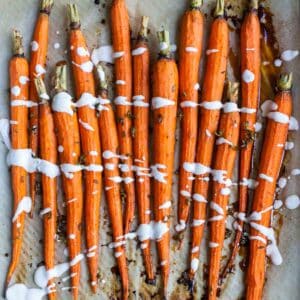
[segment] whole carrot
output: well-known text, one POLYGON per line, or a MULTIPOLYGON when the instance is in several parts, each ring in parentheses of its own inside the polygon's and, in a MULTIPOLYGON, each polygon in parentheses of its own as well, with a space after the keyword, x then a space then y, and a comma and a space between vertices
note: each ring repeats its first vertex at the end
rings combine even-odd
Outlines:
MULTIPOLYGON (((29 70, 28 63, 24 55, 24 50, 22 42, 22 37, 20 32, 16 30, 13 33, 13 55, 9 64, 9 71, 11 92, 10 97, 11 101, 10 116, 10 122, 11 126, 10 130, 11 144, 12 150, 23 149, 28 148, 28 134, 27 130, 28 126, 28 106, 26 105, 28 98, 29 86, 28 82, 29 70), (19 99, 20 100, 25 103, 20 103, 20 105, 15 105, 19 99)), ((19 262, 21 251, 26 213, 30 212, 31 206, 31 199, 25 195, 27 195, 27 172, 25 167, 14 165, 11 166, 11 175, 13 198, 13 209, 14 215, 12 221, 12 251, 11 260, 6 279, 6 288, 9 284, 12 276, 19 262)))
POLYGON ((274 101, 276 105, 268 115, 268 119, 260 159, 259 169, 257 181, 258 185, 255 190, 252 207, 252 213, 249 218, 250 220, 250 249, 249 264, 246 283, 246 299, 256 300, 261 299, 265 280, 266 260, 266 254, 270 257, 273 263, 277 265, 282 263, 282 259, 277 247, 273 229, 269 227, 271 222, 271 214, 276 184, 279 174, 284 152, 284 146, 287 140, 289 122, 292 110, 292 98, 291 94, 292 78, 292 74, 284 74, 280 76, 277 85, 278 91, 274 101))
POLYGON ((208 290, 208 299, 217 299, 218 280, 222 254, 222 250, 225 234, 225 226, 228 202, 230 193, 231 179, 233 171, 237 150, 239 135, 240 118, 238 106, 237 106, 239 87, 239 83, 229 83, 228 88, 228 99, 229 101, 224 104, 219 126, 219 131, 221 135, 216 141, 216 148, 212 174, 213 178, 212 191, 212 198, 210 202, 210 219, 207 220, 210 222, 209 257, 209 267, 208 290))
POLYGON ((185 230, 189 213, 193 174, 186 171, 183 167, 183 163, 188 162, 193 163, 195 158, 197 134, 198 116, 198 111, 197 106, 198 102, 199 78, 198 80, 200 62, 202 49, 203 25, 203 16, 200 10, 202 4, 202 0, 190 0, 190 8, 184 15, 181 24, 179 60, 179 96, 182 113, 181 128, 181 141, 179 179, 178 224, 175 228, 177 232, 181 232, 185 230))
MULTIPOLYGON (((248 190, 248 185, 251 169, 252 155, 254 143, 255 131, 254 127, 257 119, 257 110, 259 102, 260 86, 260 24, 257 12, 257 1, 252 1, 252 5, 251 9, 244 19, 241 29, 241 64, 242 80, 241 125, 240 145, 239 182, 239 213, 245 214, 247 208, 248 190)), ((222 277, 224 278, 229 270, 232 268, 236 256, 238 252, 240 240, 242 235, 243 221, 242 219, 237 219, 237 230, 232 253, 227 265, 224 270, 222 277)))
MULTIPOLYGON (((150 224, 150 190, 149 157, 149 105, 150 83, 149 73, 150 65, 150 57, 147 38, 148 32, 148 18, 143 16, 141 29, 138 36, 136 44, 132 52, 133 74, 133 117, 134 115, 133 124, 134 131, 132 131, 134 160, 136 172, 136 190, 140 224, 150 224)), ((154 283, 155 279, 151 258, 150 239, 141 242, 141 247, 144 260, 147 279, 147 282, 154 283)))
MULTIPOLYGON (((34 78, 42 76, 43 77, 46 72, 45 68, 47 55, 48 45, 49 23, 49 16, 54 3, 54 0, 42 0, 39 15, 35 27, 33 37, 31 44, 30 72, 30 87, 29 96, 31 100, 38 103, 38 97, 34 83, 34 78)), ((33 155, 38 156, 38 138, 39 134, 38 129, 38 106, 31 106, 29 112, 29 143, 31 150, 32 148, 33 155)), ((32 206, 31 216, 33 215, 33 211, 34 207, 36 192, 36 173, 32 172, 30 175, 30 196, 31 196, 33 205, 32 206)))
POLYGON ((91 287, 95 294, 97 285, 94 284, 97 280, 99 248, 98 250, 99 240, 100 205, 102 185, 102 174, 100 141, 98 125, 95 108, 95 86, 93 74, 93 67, 87 47, 86 42, 80 27, 80 21, 77 6, 70 4, 69 7, 70 25, 71 29, 70 34, 70 52, 72 63, 72 68, 75 86, 75 92, 77 100, 78 113, 81 144, 85 169, 84 173, 85 193, 85 214, 86 236, 87 249, 93 249, 93 255, 87 256, 90 277, 91 287))
MULTIPOLYGON (((66 62, 59 62, 56 67, 55 88, 55 95, 52 102, 52 107, 55 123, 57 138, 60 166, 62 173, 62 181, 67 214, 67 238, 69 257, 72 262, 81 254, 81 239, 82 217, 83 202, 82 175, 80 163, 80 143, 79 128, 76 111, 71 97, 67 92, 66 62)), ((71 265, 71 277, 73 298, 78 299, 80 275, 80 263, 78 262, 71 265)))
MULTIPOLYGON (((172 180, 174 160, 176 119, 178 90, 178 72, 176 64, 170 53, 169 31, 162 31, 158 33, 158 37, 160 44, 160 48, 159 57, 153 68, 152 81, 153 87, 152 91, 153 127, 153 164, 152 168, 153 182, 153 198, 154 216, 155 222, 166 225, 167 229, 170 227, 170 209, 172 205, 172 180)), ((157 241, 158 254, 161 270, 164 293, 164 297, 167 297, 168 280, 170 269, 170 233, 168 229, 157 241)))
POLYGON ((124 238, 122 215, 122 207, 120 191, 120 179, 121 179, 118 166, 120 156, 117 154, 119 149, 117 131, 117 126, 115 121, 114 112, 110 101, 107 97, 107 87, 108 89, 105 73, 103 67, 99 64, 97 68, 100 81, 100 89, 99 98, 100 102, 98 106, 99 115, 98 118, 103 153, 104 171, 104 188, 107 201, 108 209, 112 227, 113 238, 113 242, 111 245, 114 249, 115 258, 116 258, 122 283, 123 295, 122 299, 128 299, 129 291, 128 271, 124 246, 125 243, 124 238))
MULTIPOLYGON (((39 128, 40 136, 39 140, 40 158, 41 158, 40 162, 42 174, 42 189, 43 209, 41 213, 44 223, 44 255, 46 272, 50 270, 54 267, 55 251, 55 243, 57 207, 56 201, 57 201, 57 177, 59 173, 59 169, 57 165, 57 145, 55 133, 53 116, 49 102, 49 98, 43 81, 40 77, 35 79, 36 90, 40 98, 39 109, 39 128)), ((54 280, 49 280, 48 285, 49 292, 48 297, 50 299, 56 299, 56 293, 54 288, 49 288, 49 287, 53 286, 54 280)))
POLYGON ((123 185, 126 196, 126 204, 124 216, 124 234, 128 233, 134 217, 135 205, 135 201, 134 178, 132 168, 132 140, 131 136, 132 130, 132 111, 131 107, 132 103, 132 72, 130 46, 130 29, 128 13, 126 7, 125 0, 114 0, 111 9, 111 19, 112 39, 114 51, 115 76, 116 78, 115 93, 116 97, 114 101, 116 109, 118 133, 120 148, 120 152, 122 156, 127 157, 127 159, 121 161, 128 166, 122 170, 122 176, 124 180, 124 185, 123 185))
POLYGON ((209 183, 209 176, 215 139, 215 132, 217 131, 220 113, 220 109, 222 105, 221 101, 223 92, 226 70, 227 60, 229 48, 229 35, 227 22, 224 18, 224 0, 218 0, 215 12, 215 19, 213 22, 210 34, 208 49, 206 53, 208 57, 205 72, 203 85, 202 98, 200 105, 200 110, 198 136, 195 164, 184 164, 185 171, 194 172, 196 176, 194 187, 193 202, 193 210, 192 231, 190 257, 189 276, 192 282, 198 268, 199 262, 199 256, 200 246, 203 234, 206 212, 206 207, 209 183))

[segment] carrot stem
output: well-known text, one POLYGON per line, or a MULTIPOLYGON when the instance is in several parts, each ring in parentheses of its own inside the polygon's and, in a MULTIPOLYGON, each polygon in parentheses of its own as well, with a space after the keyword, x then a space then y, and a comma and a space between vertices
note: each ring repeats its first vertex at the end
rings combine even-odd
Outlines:
POLYGON ((190 3, 190 9, 199 9, 203 4, 203 0, 191 0, 190 3))
POLYGON ((258 9, 258 0, 251 0, 250 8, 256 10, 258 9))
POLYGON ((283 73, 285 74, 281 74, 277 83, 277 88, 281 91, 289 91, 292 87, 293 78, 293 74, 291 73, 283 73))
POLYGON ((13 55, 16 56, 24 56, 23 38, 20 32, 21 31, 15 30, 13 32, 13 39, 12 37, 13 45, 13 55))
POLYGON ((138 38, 141 38, 146 39, 148 35, 148 29, 149 17, 145 16, 142 16, 141 28, 139 32, 138 38))
POLYGON ((217 0, 217 3, 214 14, 215 17, 222 17, 224 16, 225 6, 224 0, 217 0))
POLYGON ((79 13, 78 8, 76 4, 71 4, 71 3, 67 5, 68 10, 68 14, 70 21, 70 25, 72 29, 79 28, 81 26, 79 13))
POLYGON ((168 31, 166 30, 162 30, 157 33, 157 35, 160 45, 160 49, 159 54, 166 57, 169 57, 171 52, 170 51, 170 35, 168 31))
POLYGON ((42 0, 41 5, 41 7, 40 12, 44 12, 45 13, 50 14, 52 8, 54 4, 54 0, 42 0))

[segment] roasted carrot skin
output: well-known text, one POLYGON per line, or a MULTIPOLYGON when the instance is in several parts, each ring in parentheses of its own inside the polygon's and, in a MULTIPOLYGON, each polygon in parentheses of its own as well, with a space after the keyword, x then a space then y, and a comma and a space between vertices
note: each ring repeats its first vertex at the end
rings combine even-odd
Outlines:
POLYGON ((93 70, 84 36, 80 28, 80 21, 75 19, 78 15, 77 7, 73 5, 74 12, 70 11, 71 19, 71 28, 69 40, 71 50, 70 54, 72 62, 72 68, 75 86, 75 92, 77 100, 79 124, 82 152, 84 159, 84 164, 86 168, 84 171, 84 184, 85 188, 84 192, 85 204, 85 226, 86 244, 88 249, 97 249, 93 251, 94 255, 87 256, 90 277, 91 289, 95 294, 97 287, 95 284, 97 281, 99 250, 99 234, 100 206, 102 186, 102 179, 101 152, 99 131, 95 108, 90 104, 78 105, 86 96, 93 100, 95 96, 95 86, 93 74, 93 70))
POLYGON ((200 5, 195 7, 191 6, 189 10, 185 12, 181 22, 180 37, 179 62, 179 98, 181 105, 182 116, 181 123, 181 141, 179 179, 178 195, 179 199, 178 204, 178 224, 176 227, 176 231, 180 232, 185 230, 189 214, 193 182, 191 179, 193 174, 186 171, 183 167, 184 162, 194 162, 196 149, 198 117, 198 110, 197 105, 198 101, 199 79, 199 68, 202 50, 203 28, 203 16, 200 10, 200 5), (186 101, 190 101, 196 104, 192 106, 185 107, 186 101))
MULTIPOLYGON (((70 260, 72 260, 81 253, 82 214, 83 208, 82 171, 73 172, 70 177, 65 173, 63 171, 62 165, 66 164, 75 165, 80 165, 80 140, 78 120, 76 111, 74 110, 72 114, 64 112, 57 111, 54 105, 61 92, 66 93, 66 85, 60 84, 60 81, 66 82, 66 62, 60 62, 56 68, 57 80, 58 84, 55 90, 56 94, 53 99, 52 104, 58 147, 62 149, 59 153, 59 161, 61 166, 64 197, 67 215, 67 241, 70 260)), ((76 274, 71 277, 71 282, 73 299, 78 299, 80 276, 80 262, 71 267, 71 274, 76 274)), ((73 104, 69 109, 74 109, 73 104)), ((70 95, 68 99, 73 99, 70 95)))
MULTIPOLYGON (((212 300, 217 298, 217 294, 222 253, 222 249, 225 235, 226 223, 225 223, 230 192, 230 182, 227 186, 224 182, 229 179, 231 181, 236 155, 239 136, 240 115, 238 109, 232 112, 226 112, 226 103, 220 119, 219 132, 222 132, 222 136, 216 142, 216 148, 213 171, 216 172, 225 170, 226 172, 221 180, 213 175, 212 192, 212 196, 210 210, 210 220, 209 259, 208 295, 208 299, 212 300), (227 143, 218 143, 225 139, 231 143, 231 146, 227 143), (217 210, 215 207, 217 204, 217 210)), ((233 102, 229 102, 227 103, 234 104, 233 102)))
MULTIPOLYGON (((151 193, 150 189, 149 154, 149 116, 150 72, 150 55, 147 38, 147 24, 144 24, 139 35, 135 46, 132 52, 133 74, 133 118, 133 124, 134 132, 132 133, 133 143, 134 163, 136 167, 136 196, 138 205, 139 219, 139 224, 149 224, 151 217, 150 211, 151 207, 150 198, 151 193)), ((155 277, 153 269, 151 254, 151 244, 149 239, 141 242, 141 247, 144 261, 147 280, 148 283, 155 283, 155 277)), ((149 22, 144 17, 142 22, 149 22)))
MULTIPOLYGON (((242 79, 242 96, 241 107, 243 108, 241 112, 241 124, 239 168, 239 212, 244 213, 246 212, 248 200, 248 187, 245 181, 250 177, 253 150, 254 144, 255 130, 254 126, 257 119, 257 111, 259 102, 260 80, 260 67, 261 63, 260 52, 260 23, 258 18, 256 9, 252 9, 246 16, 241 27, 241 70, 242 74, 247 70, 251 71, 254 75, 254 80, 250 82, 246 82, 242 79)), ((232 267, 236 256, 238 252, 240 240, 243 232, 239 229, 243 228, 243 220, 237 219, 238 225, 236 235, 231 256, 228 263, 223 272, 222 278, 224 278, 232 267)))
MULTIPOLYGON (((104 187, 108 208, 109 215, 111 222, 113 238, 114 251, 117 262, 122 284, 122 299, 128 299, 129 293, 129 286, 128 271, 125 252, 124 241, 122 210, 120 183, 113 178, 120 178, 120 173, 118 168, 119 162, 118 150, 119 148, 116 122, 112 106, 107 96, 107 85, 106 84, 100 88, 100 93, 99 97, 105 102, 98 106, 99 114, 98 119, 103 153, 104 173, 104 187), (107 134, 108 131, 111 134, 107 134)), ((101 66, 97 66, 99 71, 104 72, 101 66)))
MULTIPOLYGON (((279 91, 275 97, 274 101, 277 105, 277 109, 268 114, 267 126, 265 131, 264 140, 261 153, 258 176, 258 185, 255 190, 252 207, 252 212, 261 212, 261 220, 250 222, 250 244, 249 265, 247 273, 246 286, 246 299, 250 300, 255 300, 262 299, 263 292, 263 288, 265 281, 266 259, 267 241, 267 237, 257 227, 257 225, 270 229, 271 217, 271 210, 269 209, 273 204, 276 185, 280 170, 284 153, 284 146, 287 140, 289 121, 292 110, 291 79, 291 75, 283 75, 279 81, 278 85, 279 91), (272 154, 272 159, 269 158, 272 154)), ((278 261, 275 263, 280 264, 278 261)))
MULTIPOLYGON (((170 58, 169 53, 164 54, 162 51, 160 56, 153 68, 152 77, 152 97, 153 135, 153 177, 152 185, 153 193, 154 221, 159 222, 166 223, 169 228, 170 225, 171 202, 172 196, 172 178, 174 162, 175 138, 178 91, 178 71, 177 66, 174 60, 170 58), (164 174, 163 179, 155 176, 155 169, 164 174), (161 98, 170 101, 168 105, 160 104, 161 98)), ((167 297, 168 282, 170 269, 170 233, 168 230, 157 242, 158 255, 160 264, 163 288, 164 290, 164 297, 167 297)), ((167 33, 162 32, 163 36, 167 33)))
MULTIPOLYGON (((13 101, 18 99, 24 100, 28 100, 29 92, 29 85, 26 79, 24 84, 20 84, 20 78, 29 78, 29 69, 28 62, 24 56, 23 49, 19 52, 15 52, 9 64, 10 87, 12 88, 17 86, 20 90, 18 95, 10 94, 10 100, 13 101)), ((20 106, 11 106, 10 111, 10 120, 16 121, 10 125, 10 129, 11 145, 12 149, 24 149, 28 148, 28 134, 27 130, 28 126, 28 110, 27 106, 24 105, 20 106)), ((26 213, 22 212, 19 216, 12 224, 12 251, 11 260, 6 279, 6 288, 9 284, 12 276, 19 262, 22 245, 26 213)), ((11 166, 11 175, 13 198, 13 216, 19 204, 22 199, 27 196, 27 173, 24 168, 16 166, 11 166)))
POLYGON ((116 80, 115 91, 115 98, 117 122, 118 134, 121 154, 129 158, 121 162, 128 165, 128 172, 122 172, 122 178, 132 178, 123 184, 123 186, 126 196, 126 200, 124 216, 124 226, 125 234, 129 232, 134 217, 135 205, 135 200, 134 177, 132 169, 132 157, 133 153, 131 131, 132 133, 132 111, 131 107, 132 89, 132 67, 130 47, 130 30, 129 19, 125 1, 123 0, 114 0, 111 9, 111 20, 112 40, 113 44, 115 61, 114 62, 116 80))
MULTIPOLYGON (((29 75, 30 73, 30 86, 29 97, 31 101, 38 102, 38 97, 34 82, 34 77, 44 76, 45 72, 46 62, 48 47, 49 25, 49 16, 53 5, 53 1, 46 1, 42 0, 41 3, 42 3, 40 11, 37 20, 34 31, 31 46, 31 53, 29 75)), ((29 145, 34 155, 38 157, 38 147, 39 143, 38 138, 39 135, 38 126, 39 119, 38 114, 38 106, 34 106, 29 108, 29 145)), ((33 215, 33 211, 34 207, 36 192, 36 173, 34 172, 30 174, 30 194, 33 203, 32 208, 31 216, 33 215)))
MULTIPOLYGON (((227 22, 221 15, 214 20, 211 29, 207 53, 208 56, 206 66, 203 85, 202 98, 200 105, 197 145, 196 156, 195 162, 204 166, 210 168, 212 161, 213 150, 215 141, 215 136, 218 126, 220 111, 220 102, 222 98, 226 71, 226 67, 229 48, 229 34, 227 22), (211 51, 215 48, 216 52, 211 51)), ((208 193, 209 182, 207 180, 209 173, 201 168, 200 172, 196 176, 193 194, 193 208, 192 231, 191 242, 190 263, 197 260, 199 256, 199 249, 203 235, 204 225, 204 221, 206 217, 206 204, 208 193), (194 248, 198 251, 193 251, 194 248)), ((190 266, 189 273, 190 280, 193 280, 197 268, 190 266)))
MULTIPOLYGON (((41 179, 42 183, 42 189, 43 209, 49 210, 48 212, 42 215, 44 226, 44 254, 46 271, 54 268, 55 252, 55 242, 57 210, 57 181, 56 177, 52 178, 42 173, 41 179)), ((40 158, 51 163, 56 164, 57 162, 57 145, 54 125, 54 121, 50 105, 48 100, 41 100, 39 108, 39 118, 40 138, 39 140, 40 158)), ((50 289, 51 293, 48 294, 48 299, 56 299, 56 294, 55 289, 50 289)), ((53 279, 48 282, 48 287, 54 283, 53 279)))

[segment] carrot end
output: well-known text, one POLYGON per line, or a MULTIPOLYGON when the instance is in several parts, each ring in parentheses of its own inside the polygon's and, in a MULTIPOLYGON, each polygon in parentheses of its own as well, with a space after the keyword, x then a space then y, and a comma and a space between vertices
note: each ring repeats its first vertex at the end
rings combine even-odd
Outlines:
POLYGON ((142 19, 141 24, 141 28, 139 32, 139 37, 142 38, 146 39, 148 34, 148 29, 149 17, 145 16, 143 16, 142 19))
POLYGON ((65 61, 61 61, 56 64, 54 80, 54 88, 56 92, 65 91, 67 90, 67 65, 65 61))
POLYGON ((258 9, 258 0, 251 0, 250 8, 256 10, 258 9))
POLYGON ((54 4, 54 0, 42 0, 41 4, 41 8, 40 11, 45 13, 50 14, 52 8, 54 4))
POLYGON ((224 0, 217 0, 217 3, 214 14, 215 17, 222 17, 224 16, 225 8, 224 0))
POLYGON ((70 26, 72 29, 79 28, 80 26, 80 20, 78 8, 76 4, 71 4, 71 3, 67 5, 68 10, 68 14, 70 21, 70 26))
POLYGON ((44 81, 41 77, 36 77, 35 79, 34 77, 34 82, 38 96, 39 96, 41 102, 45 102, 45 101, 49 100, 49 97, 47 93, 44 81))
POLYGON ((199 9, 203 4, 203 0, 191 0, 190 3, 190 9, 199 9))
POLYGON ((170 56, 170 36, 168 31, 166 30, 161 30, 163 31, 159 31, 157 34, 159 42, 160 48, 159 54, 166 57, 170 56))
POLYGON ((13 47, 13 55, 18 56, 22 56, 24 55, 23 38, 23 37, 20 31, 18 30, 14 30, 13 33, 12 41, 13 47))
POLYGON ((277 88, 281 91, 289 91, 291 89, 293 81, 293 74, 291 73, 285 73, 281 74, 277 82, 277 88))
POLYGON ((228 83, 227 90, 227 98, 229 102, 237 103, 238 102, 239 94, 239 89, 240 85, 239 82, 233 82, 229 81, 228 83))
POLYGON ((106 77, 105 71, 101 63, 99 63, 96 68, 97 70, 97 72, 99 80, 100 89, 103 90, 107 90, 108 86, 107 82, 106 77))

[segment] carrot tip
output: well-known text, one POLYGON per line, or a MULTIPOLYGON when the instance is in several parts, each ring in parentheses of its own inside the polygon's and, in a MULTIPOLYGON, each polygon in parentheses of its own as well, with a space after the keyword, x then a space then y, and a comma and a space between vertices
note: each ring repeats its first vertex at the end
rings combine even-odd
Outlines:
POLYGON ((193 9, 198 9, 202 6, 203 2, 203 0, 191 0, 190 3, 190 8, 193 9))
POLYGON ((139 37, 142 38, 147 38, 148 33, 148 29, 149 17, 145 16, 143 16, 142 19, 141 24, 141 28, 139 32, 139 37))
POLYGON ((164 30, 160 31, 157 34, 160 45, 160 52, 159 50, 160 55, 167 56, 171 55, 170 54, 170 35, 168 31, 164 30))
POLYGON ((291 89, 293 81, 293 74, 291 73, 285 73, 281 74, 277 82, 277 86, 280 91, 287 91, 291 89))
POLYGON ((227 99, 231 102, 237 103, 238 101, 239 93, 239 89, 240 85, 239 82, 233 82, 229 81, 227 87, 227 99))
POLYGON ((13 43, 13 55, 24 55, 23 38, 23 37, 20 31, 18 30, 13 30, 13 35, 12 39, 13 43))
POLYGON ((224 15, 225 7, 224 0, 217 0, 217 3, 214 14, 215 17, 223 17, 224 15))
POLYGON ((69 3, 70 4, 67 4, 68 11, 68 15, 70 20, 70 26, 73 27, 80 26, 80 19, 77 5, 69 3))
POLYGON ((50 14, 52 8, 54 4, 54 0, 42 0, 41 5, 41 11, 43 12, 47 12, 45 13, 50 14))
POLYGON ((54 88, 56 92, 62 91, 66 91, 67 89, 67 65, 65 61, 61 61, 56 64, 55 74, 54 79, 54 88))

